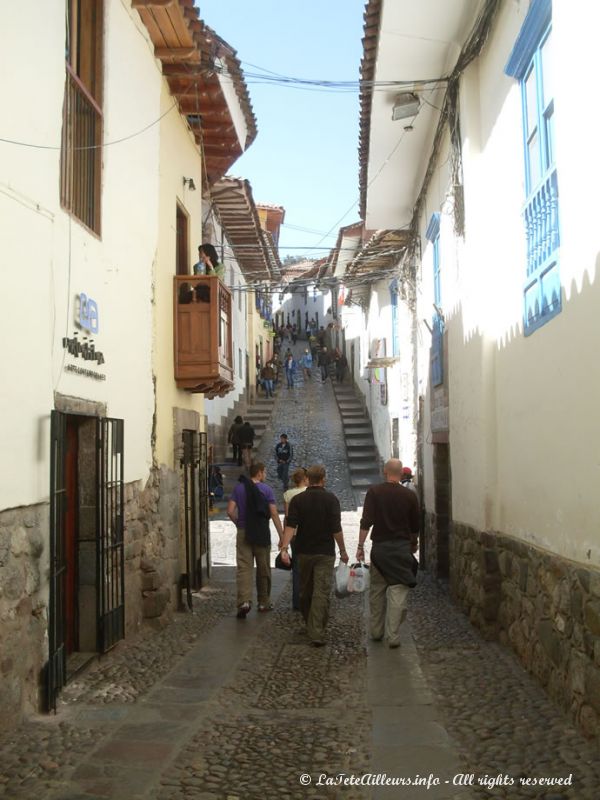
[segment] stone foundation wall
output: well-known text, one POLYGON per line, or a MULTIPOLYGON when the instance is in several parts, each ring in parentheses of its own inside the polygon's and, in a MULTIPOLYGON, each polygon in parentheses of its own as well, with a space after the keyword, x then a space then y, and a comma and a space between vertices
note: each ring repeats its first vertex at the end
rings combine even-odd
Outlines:
MULTIPOLYGON (((25 711, 41 710, 44 700, 43 671, 48 655, 49 553, 49 505, 45 504, 8 510, 0 513, 0 715, 6 728, 19 722, 25 711)), ((125 632, 127 637, 139 631, 145 619, 166 620, 177 607, 179 578, 182 569, 180 563, 179 523, 181 503, 179 473, 162 467, 152 471, 145 486, 137 482, 125 486, 125 632)))
POLYGON ((600 571, 580 565, 499 533, 482 532, 454 521, 451 539, 451 565, 450 584, 452 596, 483 634, 512 648, 526 669, 535 676, 557 704, 572 717, 587 738, 600 737, 600 571))
POLYGON ((0 715, 6 728, 20 721, 23 707, 37 707, 39 678, 47 652, 48 560, 48 503, 12 509, 0 513, 0 715))

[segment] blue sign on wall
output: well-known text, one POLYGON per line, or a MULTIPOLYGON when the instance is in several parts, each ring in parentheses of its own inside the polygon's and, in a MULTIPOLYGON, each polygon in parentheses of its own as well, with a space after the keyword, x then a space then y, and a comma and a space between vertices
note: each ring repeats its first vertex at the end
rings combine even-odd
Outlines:
POLYGON ((82 328, 93 334, 99 333, 99 314, 97 302, 80 292, 79 299, 79 323, 82 328))

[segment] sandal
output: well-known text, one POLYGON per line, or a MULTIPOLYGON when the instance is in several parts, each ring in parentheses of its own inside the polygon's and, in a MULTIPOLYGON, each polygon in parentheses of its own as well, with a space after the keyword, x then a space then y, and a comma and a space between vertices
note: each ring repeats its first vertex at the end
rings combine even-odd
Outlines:
POLYGON ((259 605, 258 607, 258 611, 262 613, 268 612, 272 610, 274 608, 273 604, 269 603, 270 604, 259 605))

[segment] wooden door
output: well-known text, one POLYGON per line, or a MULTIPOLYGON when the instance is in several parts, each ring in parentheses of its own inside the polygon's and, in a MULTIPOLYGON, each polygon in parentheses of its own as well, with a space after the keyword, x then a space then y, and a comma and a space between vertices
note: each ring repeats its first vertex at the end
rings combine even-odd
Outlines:
POLYGON ((77 420, 73 417, 68 417, 66 428, 65 478, 66 498, 65 521, 65 562, 66 566, 65 589, 65 644, 67 656, 78 649, 77 633, 77 543, 78 477, 78 429, 77 420))

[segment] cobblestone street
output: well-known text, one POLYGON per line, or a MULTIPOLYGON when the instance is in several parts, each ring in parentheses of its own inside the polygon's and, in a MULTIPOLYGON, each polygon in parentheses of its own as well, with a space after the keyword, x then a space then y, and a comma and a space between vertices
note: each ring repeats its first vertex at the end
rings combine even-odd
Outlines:
MULTIPOLYGON (((222 510, 211 518, 213 576, 210 585, 194 595, 194 612, 178 614, 168 625, 126 640, 68 685, 61 695, 56 715, 34 717, 0 740, 0 797, 18 800, 81 800, 100 797, 128 800, 292 800, 398 798, 409 800, 472 800, 489 797, 510 800, 594 800, 599 797, 600 765, 596 746, 586 742, 506 649, 484 640, 449 600, 445 587, 423 574, 411 595, 401 648, 394 650, 368 640, 366 626, 367 599, 361 595, 332 601, 329 644, 318 649, 308 647, 301 623, 291 607, 290 574, 273 570, 273 613, 249 615, 245 622, 235 619, 235 528, 224 516, 222 510), (562 779, 567 785, 541 785, 538 779, 562 779), (397 785, 383 785, 386 776, 397 785)), ((257 455, 268 464, 268 479, 281 503, 272 450, 281 432, 287 433, 295 449, 294 464, 326 463, 329 487, 340 497, 347 550, 354 556, 360 513, 354 507, 339 416, 330 381, 321 383, 314 369, 312 382, 289 390, 280 386, 270 423, 257 455)))

